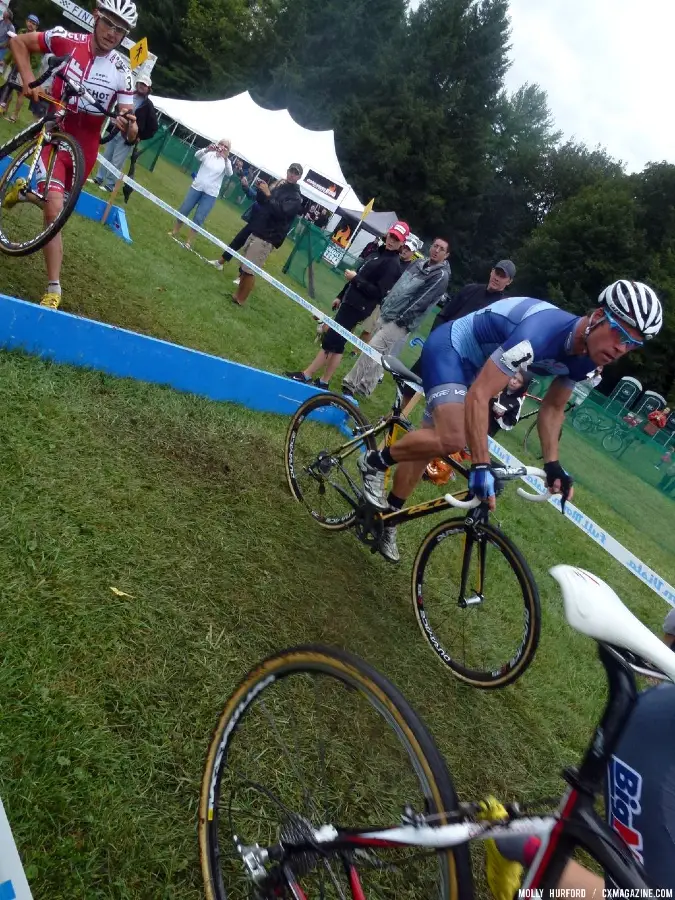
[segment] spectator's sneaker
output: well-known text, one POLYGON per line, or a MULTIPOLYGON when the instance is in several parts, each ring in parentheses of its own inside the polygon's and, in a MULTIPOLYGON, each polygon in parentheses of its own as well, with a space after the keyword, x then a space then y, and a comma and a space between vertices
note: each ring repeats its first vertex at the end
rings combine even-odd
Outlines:
POLYGON ((27 183, 25 178, 17 178, 6 192, 2 205, 4 209, 8 210, 13 208, 22 198, 20 192, 25 189, 27 183))
POLYGON ((61 301, 61 295, 57 293, 53 292, 46 292, 43 296, 40 302, 40 306, 56 310, 59 306, 61 301))
POLYGON ((396 531, 396 527, 385 527, 383 533, 378 550, 386 560, 395 564, 400 561, 400 554, 397 546, 396 531))
POLYGON ((312 384, 317 387, 323 390, 329 391, 330 387, 329 383, 321 380, 319 377, 313 380, 312 384))
POLYGON ((366 457, 360 457, 357 463, 358 467, 361 472, 363 481, 363 490, 365 499, 374 506, 379 509, 384 510, 388 510, 388 504, 384 494, 385 486, 385 473, 368 464, 366 457))
POLYGON ((306 377, 302 371, 287 371, 283 373, 285 377, 305 384, 310 383, 310 380, 306 377))
POLYGON ((224 265, 220 259, 215 259, 217 260, 208 260, 207 262, 211 265, 215 267, 218 271, 222 271, 224 267, 224 265))
POLYGON ((346 397, 350 399, 355 399, 355 395, 353 391, 347 384, 343 382, 342 387, 342 394, 346 397))

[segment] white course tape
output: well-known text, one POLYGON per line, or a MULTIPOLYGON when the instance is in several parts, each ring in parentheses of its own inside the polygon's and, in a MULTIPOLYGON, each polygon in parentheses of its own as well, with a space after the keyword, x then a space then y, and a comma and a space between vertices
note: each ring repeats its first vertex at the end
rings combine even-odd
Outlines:
MULTIPOLYGON (((647 566, 592 519, 568 501, 565 505, 565 516, 617 560, 672 606, 675 606, 675 589, 655 572, 647 566)), ((522 462, 493 439, 488 437, 489 448, 492 455, 508 466, 523 466, 522 462)), ((547 489, 541 479, 533 476, 524 476, 522 480, 540 494, 545 493, 547 489)), ((561 512, 561 502, 559 496, 553 496, 548 500, 557 510, 561 512)))
POLYGON ((284 284, 248 260, 246 258, 187 217, 183 215, 134 180, 125 175, 107 160, 99 154, 98 161, 118 179, 122 180, 140 194, 171 215, 185 224, 221 249, 226 251, 288 297, 306 309, 314 316, 337 332, 364 353, 377 362, 381 363, 381 354, 364 342, 284 284))
MULTIPOLYGON (((220 240, 166 203, 137 182, 125 175, 99 154, 98 161, 118 179, 122 180, 140 194, 223 250, 225 250, 289 298, 304 308, 376 362, 381 363, 382 355, 295 292, 266 272, 253 264, 220 240)), ((574 505, 568 502, 565 507, 565 517, 587 534, 593 540, 668 603, 675 607, 675 588, 667 582, 574 505)), ((488 438, 490 453, 508 466, 520 466, 524 465, 515 456, 491 438, 488 438)), ((522 479, 539 493, 544 493, 546 489, 542 481, 531 476, 527 476, 522 479)), ((559 497, 551 497, 549 502, 560 511, 561 505, 559 497)), ((408 382, 409 386, 418 392, 423 393, 421 388, 408 382)))

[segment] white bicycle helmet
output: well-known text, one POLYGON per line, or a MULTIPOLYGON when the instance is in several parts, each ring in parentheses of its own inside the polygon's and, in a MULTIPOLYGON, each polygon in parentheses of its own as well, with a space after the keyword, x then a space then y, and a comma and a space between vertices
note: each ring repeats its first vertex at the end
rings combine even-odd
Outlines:
POLYGON ((663 316, 661 303, 653 290, 643 283, 623 279, 615 282, 607 287, 600 295, 598 299, 599 304, 608 307, 613 314, 635 328, 641 333, 645 340, 649 340, 657 335, 663 325, 663 316))
POLYGON ((136 26, 138 18, 137 8, 135 4, 132 0, 97 0, 97 8, 101 10, 106 10, 122 20, 132 29, 136 26))

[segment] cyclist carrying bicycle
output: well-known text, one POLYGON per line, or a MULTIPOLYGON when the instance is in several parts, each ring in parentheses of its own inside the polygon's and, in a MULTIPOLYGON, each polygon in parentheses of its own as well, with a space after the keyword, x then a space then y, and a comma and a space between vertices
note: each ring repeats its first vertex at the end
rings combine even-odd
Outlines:
MULTIPOLYGON (((495 480, 491 467, 488 447, 489 401, 505 388, 511 376, 519 370, 555 375, 540 408, 538 424, 548 488, 553 493, 561 493, 564 501, 573 497, 573 480, 559 462, 558 444, 566 406, 575 384, 587 378, 597 366, 607 365, 659 334, 663 320, 661 303, 653 290, 644 284, 621 279, 604 289, 598 299, 599 307, 580 317, 540 300, 524 297, 503 300, 436 329, 424 345, 422 356, 422 375, 427 404, 422 428, 409 433, 389 448, 372 452, 359 461, 367 501, 381 509, 401 509, 432 459, 460 451, 468 444, 473 462, 469 477, 469 490, 495 509, 495 480), (384 473, 390 466, 396 466, 393 489, 388 498, 384 496, 384 473)), ((379 551, 392 562, 399 561, 395 529, 385 529, 379 551)))
MULTIPOLYGON (((136 139, 138 129, 133 112, 133 81, 128 62, 117 50, 122 40, 136 24, 138 16, 136 6, 131 0, 97 0, 97 8, 93 14, 95 20, 93 34, 71 33, 59 27, 43 32, 34 32, 20 35, 12 40, 11 47, 22 81, 24 94, 37 103, 40 98, 39 89, 27 87, 35 78, 30 63, 30 53, 52 53, 58 56, 70 54, 71 58, 62 72, 81 84, 111 113, 117 103, 118 113, 115 123, 130 142, 136 139)), ((85 179, 95 166, 105 116, 81 98, 72 98, 62 129, 73 136, 81 146, 85 161, 85 179)), ((63 195, 72 185, 72 159, 68 152, 61 150, 57 156, 44 209, 45 224, 55 221, 63 207, 63 195)), ((41 305, 57 310, 61 300, 60 273, 63 255, 62 239, 59 232, 44 248, 48 282, 47 290, 41 301, 41 305)), ((9 208, 18 201, 22 183, 18 179, 5 197, 4 206, 9 208)), ((52 148, 48 146, 43 152, 39 170, 46 174, 46 165, 52 148)), ((63 83, 57 78, 53 86, 53 96, 59 100, 63 83)))

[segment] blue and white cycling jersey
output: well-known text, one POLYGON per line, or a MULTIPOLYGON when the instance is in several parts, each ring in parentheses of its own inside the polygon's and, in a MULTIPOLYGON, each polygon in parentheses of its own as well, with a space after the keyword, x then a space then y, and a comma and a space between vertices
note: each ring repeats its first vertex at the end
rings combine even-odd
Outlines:
POLYGON ((572 355, 571 350, 575 329, 581 318, 562 310, 547 302, 531 298, 514 298, 497 301, 489 306, 438 328, 430 336, 424 347, 422 361, 424 387, 426 392, 440 385, 469 386, 489 358, 504 374, 510 375, 522 368, 537 374, 550 374, 562 378, 567 387, 572 388, 576 382, 582 381, 596 368, 589 355, 572 355))

